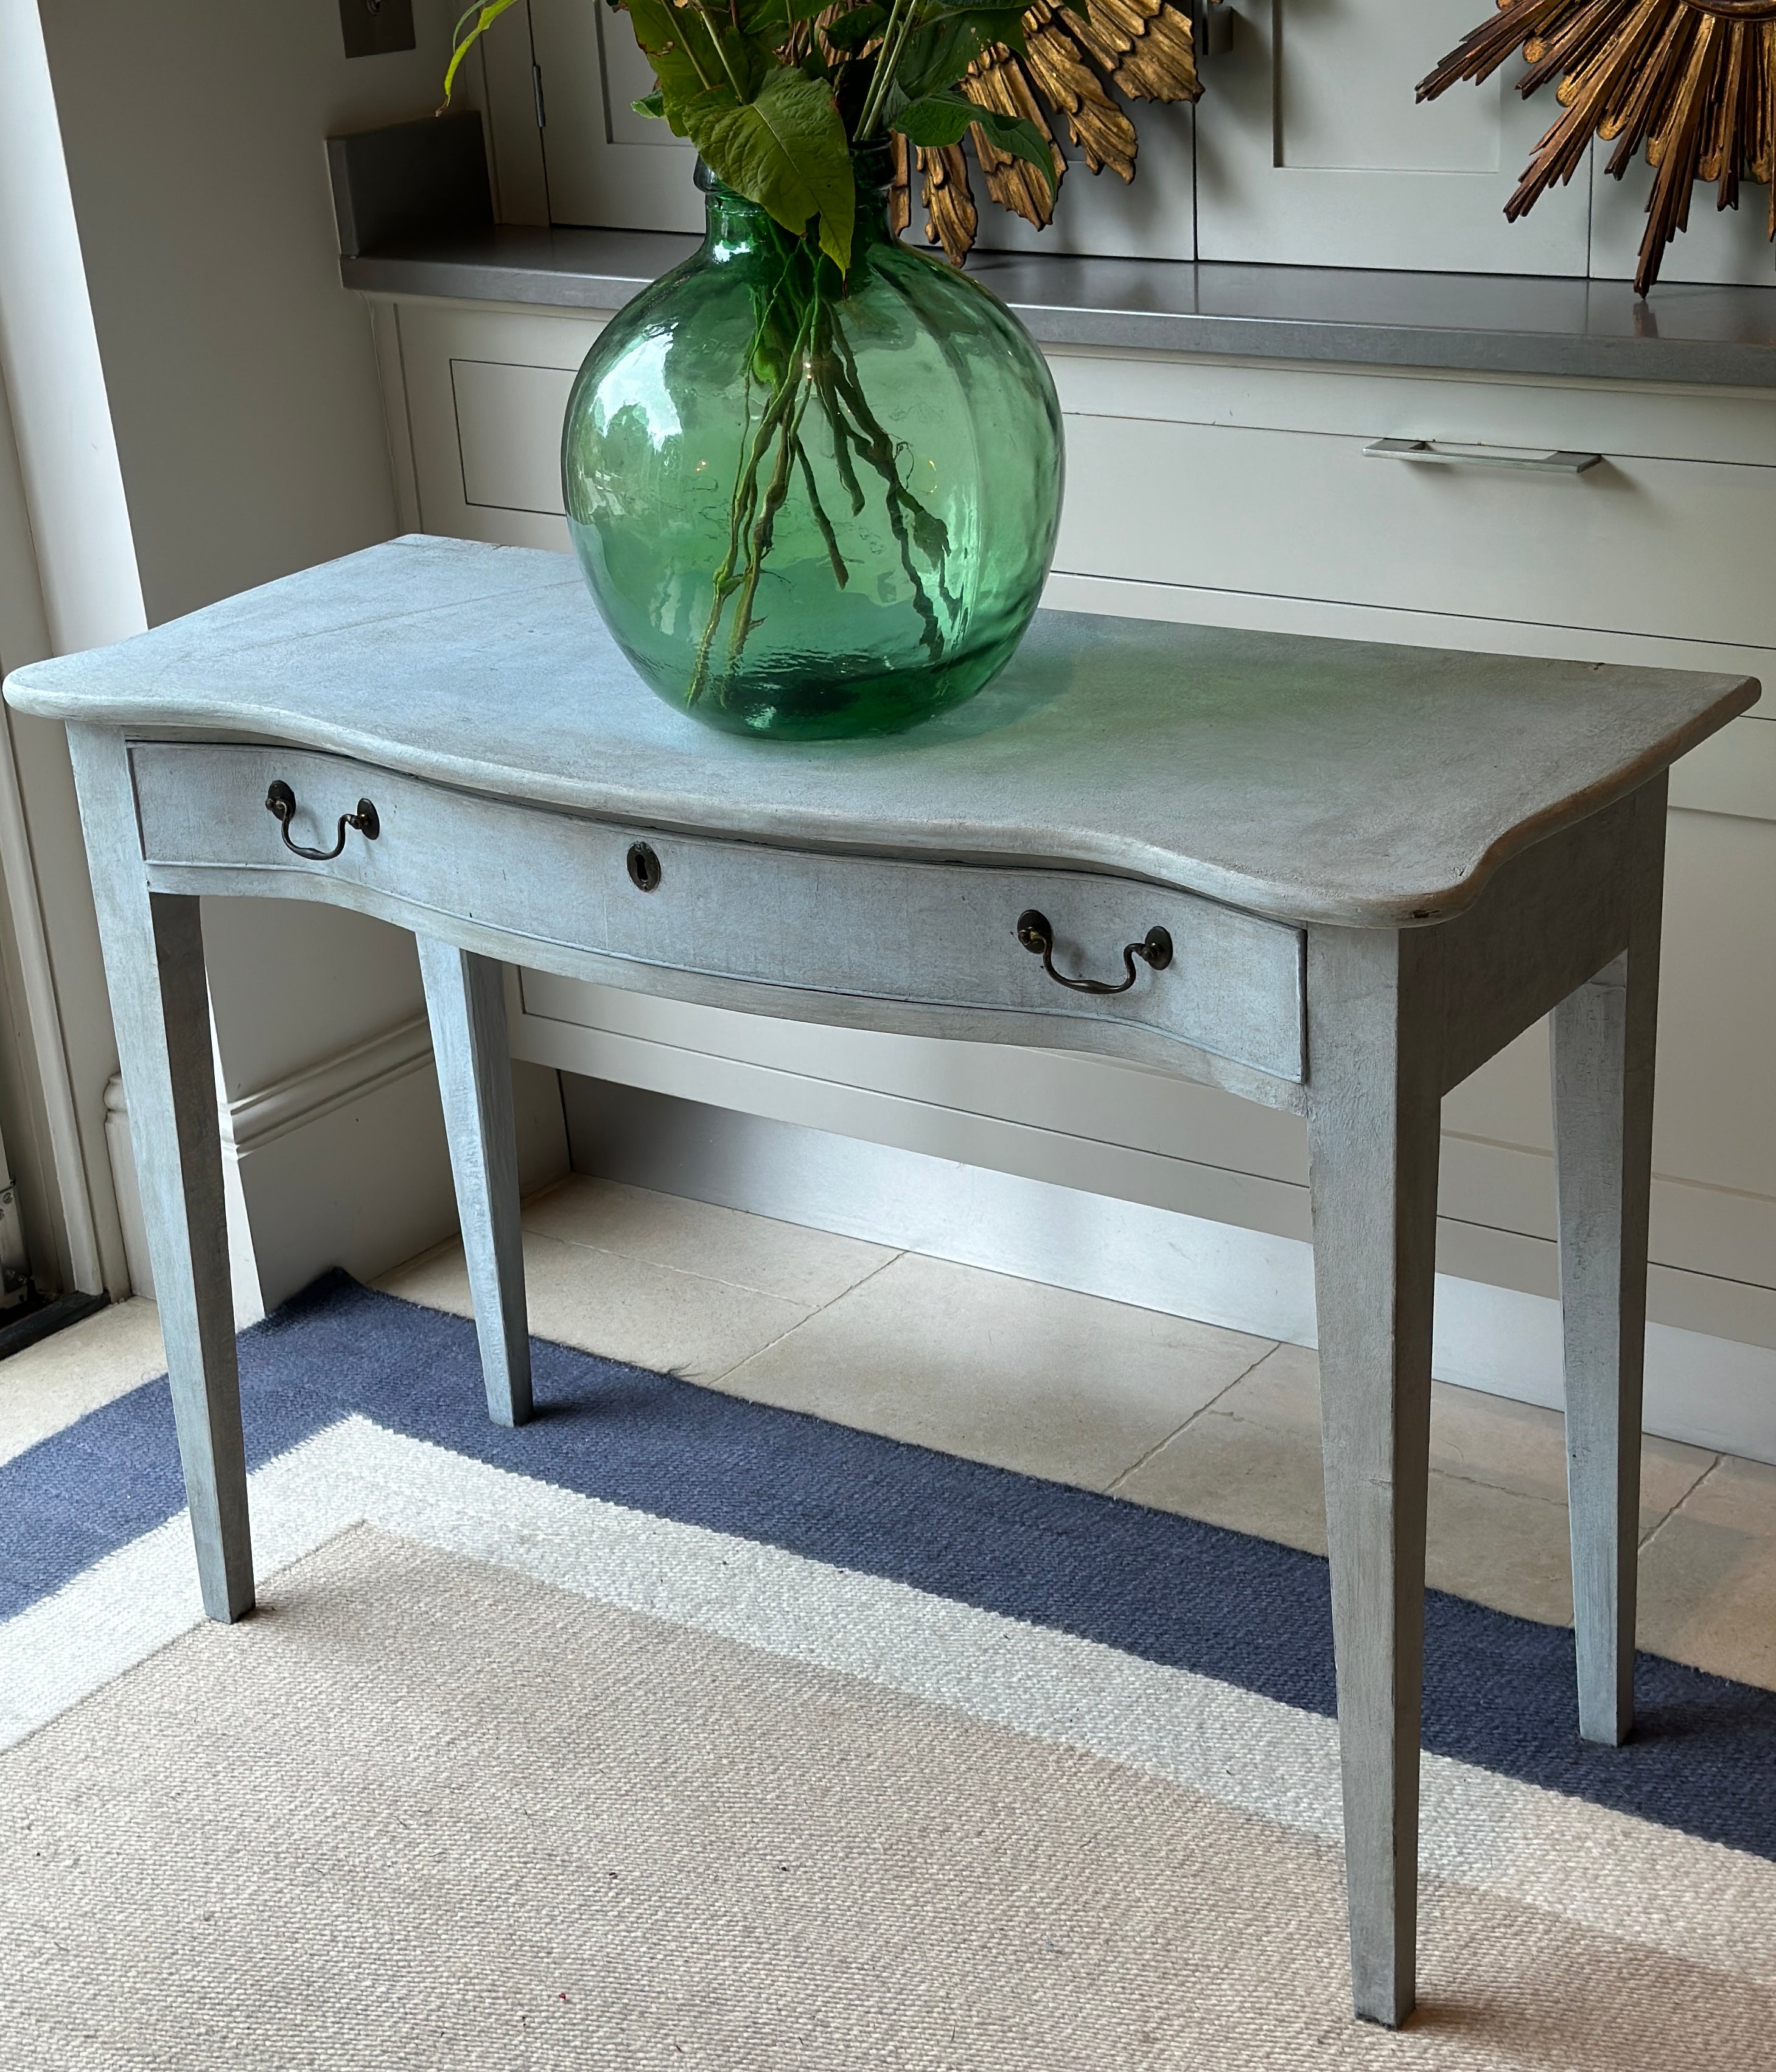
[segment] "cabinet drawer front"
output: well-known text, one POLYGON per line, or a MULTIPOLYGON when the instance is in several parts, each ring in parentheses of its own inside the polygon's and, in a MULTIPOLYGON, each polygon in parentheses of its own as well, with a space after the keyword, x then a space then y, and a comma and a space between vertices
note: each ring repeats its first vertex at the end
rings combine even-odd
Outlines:
POLYGON ((1776 491, 1776 469, 1759 466, 1609 454, 1581 474, 1562 474, 1366 456, 1364 437, 1246 426, 1069 414, 1067 497, 1054 567, 1060 572, 1758 646, 1776 641, 1776 615, 1766 585, 1748 579, 1744 557, 1710 545, 1762 536, 1776 491))
POLYGON ((479 926, 652 968, 859 999, 1132 1026, 1299 1083, 1304 1077, 1303 948, 1300 931, 1175 890, 1089 873, 805 852, 579 818, 463 794, 326 754, 232 745, 139 742, 131 748, 140 825, 149 870, 215 870, 220 894, 229 873, 249 873, 262 894, 284 876, 295 894, 316 876, 390 902, 461 917, 479 926), (1035 907, 1050 923, 1057 970, 1104 980, 1124 976, 1122 951, 1157 926, 1170 934, 1174 960, 1160 972, 1137 962, 1135 985, 1116 996, 1083 994, 1059 986, 1016 937, 1019 915, 1035 907), (298 803, 291 837, 311 848, 331 846, 338 819, 368 797, 377 810, 378 837, 349 830, 337 859, 306 861, 290 853, 265 800, 274 779, 290 785, 298 803), (658 861, 658 886, 643 892, 631 880, 629 850, 643 841, 658 861))

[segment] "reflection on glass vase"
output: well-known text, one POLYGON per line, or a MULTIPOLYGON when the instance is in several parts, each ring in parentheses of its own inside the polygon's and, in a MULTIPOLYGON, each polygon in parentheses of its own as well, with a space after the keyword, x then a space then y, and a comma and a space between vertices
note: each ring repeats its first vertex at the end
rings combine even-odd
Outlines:
POLYGON ((1034 611, 1054 548, 1063 471, 1059 408, 1043 358, 1003 304, 945 261, 898 241, 888 229, 886 150, 858 154, 858 220, 849 274, 698 167, 709 224, 702 248, 622 310, 601 335, 575 381, 564 429, 562 474, 571 532, 590 589, 610 631, 652 689, 700 721, 734 731, 808 740, 889 733, 913 726, 977 693, 1009 659, 1034 611))

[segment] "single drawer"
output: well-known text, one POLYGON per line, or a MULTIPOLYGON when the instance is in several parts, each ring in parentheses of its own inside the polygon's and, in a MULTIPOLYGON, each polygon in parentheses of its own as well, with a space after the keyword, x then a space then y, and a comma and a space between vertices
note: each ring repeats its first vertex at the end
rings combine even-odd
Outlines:
POLYGON ((1383 437, 1437 438, 1434 395, 1408 425, 1379 421, 1368 434, 1069 413, 1067 500, 1054 567, 1060 572, 1414 610, 1758 646, 1776 644, 1776 607, 1739 556, 1717 552, 1711 543, 1759 536, 1776 492, 1776 467, 1719 461, 1604 454, 1597 464, 1575 474, 1511 466, 1514 449, 1469 447, 1453 462, 1370 455, 1364 449, 1383 437))
POLYGON ((139 821, 151 882, 202 889, 224 894, 240 873, 261 894, 285 878, 293 894, 314 894, 322 878, 347 902, 424 924, 421 909, 633 966, 822 995, 1031 1018, 1027 1042, 1050 1041, 1055 1022, 1118 1023, 1170 1038, 1295 1083, 1304 1078, 1303 939, 1300 931, 1178 890, 1095 874, 806 851, 605 821, 467 794, 327 754, 228 744, 139 742, 131 747, 139 821), (348 828, 338 857, 311 861, 291 853, 265 800, 273 780, 288 786, 297 800, 289 834, 307 848, 331 848, 339 818, 367 798, 376 812, 376 837, 348 828), (1046 919, 1054 968, 1063 976, 1135 982, 1114 994, 1074 991, 1059 983, 1018 936, 1019 919, 1033 909, 1046 919), (1122 954, 1157 928, 1170 937, 1171 956, 1162 969, 1122 954))

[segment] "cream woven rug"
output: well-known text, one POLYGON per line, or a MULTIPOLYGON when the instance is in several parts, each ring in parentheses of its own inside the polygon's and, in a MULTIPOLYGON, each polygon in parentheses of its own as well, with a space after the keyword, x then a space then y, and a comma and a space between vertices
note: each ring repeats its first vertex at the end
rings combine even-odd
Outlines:
MULTIPOLYGON (((1340 1885, 1335 1729, 1322 1713, 1181 1665, 870 1571, 557 1485, 349 1414, 261 1462, 253 1479, 264 1609, 233 1630, 199 1621, 183 1516, 136 1534, 0 1624, 0 2068, 372 2068, 380 2072, 701 2066, 721 2071, 1162 2067, 1210 2072, 1374 2066, 1645 2072, 1776 2065, 1776 1867, 1764 1842, 1745 1848, 1443 1753, 1426 1757, 1420 2015, 1397 2037, 1350 2021, 1340 1885)), ((932 1457, 874 1441, 842 1457, 906 1475, 948 1474, 932 1457)), ((763 1437, 792 1451, 799 1421, 758 1412, 763 1437)), ((977 1472, 1001 1523, 1018 1479, 977 1472)), ((1770 1780, 1750 1777, 1745 1802, 1754 1825, 1770 1780)))
POLYGON ((1769 2065, 1776 2049, 1776 1994, 1743 1968, 1687 1959, 1494 1893, 1436 1881, 1424 1897, 1424 2012, 1399 2037, 1353 2025, 1346 2015, 1338 1858, 1329 1844, 1120 1763, 910 1696, 359 1527, 282 1573, 244 1628, 194 1630, 12 1752, 0 1805, 14 1843, 0 1905, 1 2062, 15 2067, 618 2068, 1540 2066, 1628 2072, 1769 2065))

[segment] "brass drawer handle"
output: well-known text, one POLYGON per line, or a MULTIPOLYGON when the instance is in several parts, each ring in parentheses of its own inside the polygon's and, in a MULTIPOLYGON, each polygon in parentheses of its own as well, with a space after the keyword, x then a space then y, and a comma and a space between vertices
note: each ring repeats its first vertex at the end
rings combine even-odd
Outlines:
POLYGON ((265 801, 266 808, 279 823, 285 845, 293 853, 307 861, 331 861, 343 853, 347 828, 357 829, 370 841, 380 837, 380 819, 373 803, 360 797, 356 812, 339 816, 335 843, 331 849, 324 850, 304 846, 292 840, 289 825, 297 810, 297 801, 292 788, 282 779, 272 781, 265 801))
POLYGON ((1056 971, 1053 961, 1054 935, 1050 923, 1038 910, 1030 909, 1021 914, 1016 923, 1016 938, 1025 949, 1042 957, 1044 972, 1058 984, 1071 990, 1095 995, 1116 995, 1130 989, 1137 980, 1136 959, 1140 959, 1155 972, 1166 970, 1174 960, 1174 947, 1168 931, 1158 926, 1149 929, 1143 940, 1124 946, 1122 953, 1126 976, 1119 983, 1067 976, 1056 971))

